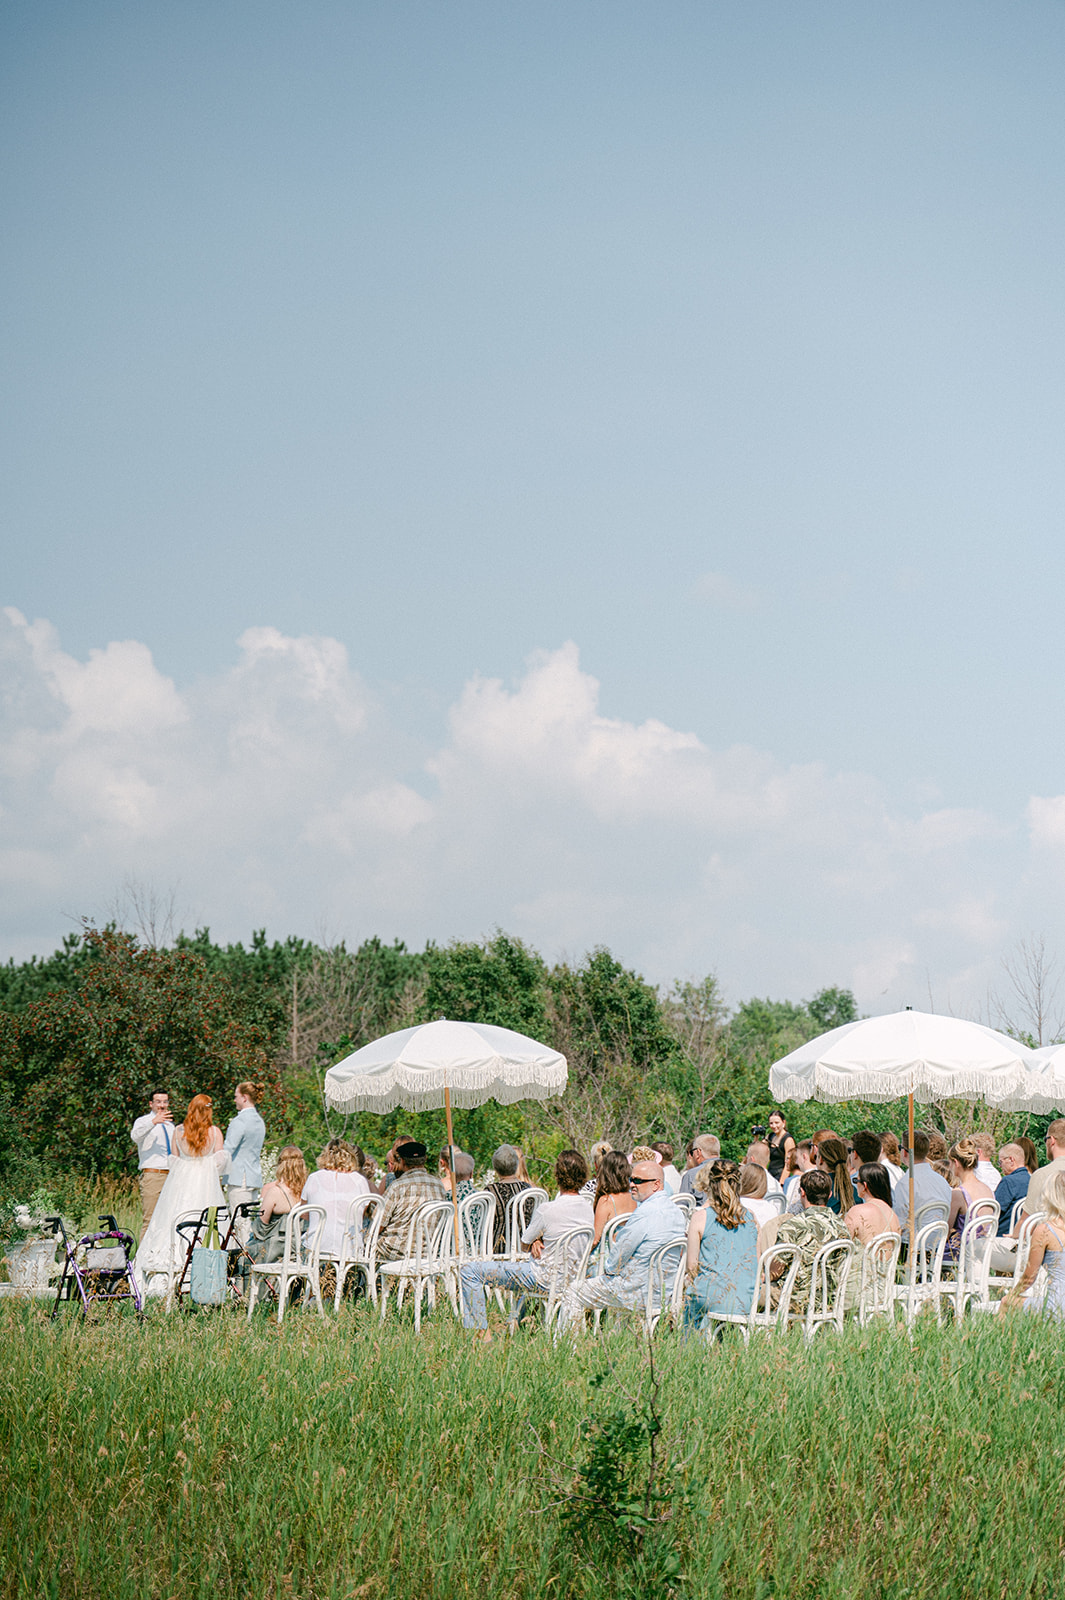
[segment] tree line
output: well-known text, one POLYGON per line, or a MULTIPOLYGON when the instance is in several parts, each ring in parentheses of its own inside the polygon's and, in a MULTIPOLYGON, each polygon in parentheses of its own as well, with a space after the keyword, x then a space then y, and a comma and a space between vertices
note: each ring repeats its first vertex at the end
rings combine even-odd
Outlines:
MULTIPOLYGON (((435 1146, 445 1142, 442 1112, 339 1115, 324 1106, 325 1070, 343 1056, 384 1033, 442 1016, 501 1025, 534 1036, 566 1054, 570 1076, 566 1093, 553 1101, 502 1107, 493 1103, 458 1114, 456 1139, 482 1163, 502 1140, 519 1144, 545 1172, 560 1147, 608 1138, 620 1147, 666 1139, 679 1151, 697 1130, 718 1133, 725 1153, 742 1158, 753 1126, 768 1120, 768 1066, 804 1040, 858 1016, 853 994, 843 987, 827 986, 803 1002, 752 998, 730 1010, 713 975, 658 990, 600 946, 575 963, 548 964, 531 946, 502 931, 476 942, 429 943, 420 951, 372 937, 352 949, 292 938, 270 942, 262 929, 247 943, 216 943, 206 927, 159 946, 115 927, 84 926, 49 957, 0 965, 0 1175, 16 1154, 87 1175, 131 1172, 135 1161, 127 1130, 153 1087, 166 1087, 178 1109, 197 1091, 211 1094, 221 1123, 229 1116, 233 1085, 243 1077, 261 1081, 269 1143, 297 1142, 313 1157, 330 1133, 339 1132, 378 1153, 403 1129, 435 1146)), ((855 1102, 843 1107, 795 1106, 788 1122, 799 1138, 829 1120, 843 1134, 867 1124, 903 1130, 902 1105, 870 1108, 855 1102)))

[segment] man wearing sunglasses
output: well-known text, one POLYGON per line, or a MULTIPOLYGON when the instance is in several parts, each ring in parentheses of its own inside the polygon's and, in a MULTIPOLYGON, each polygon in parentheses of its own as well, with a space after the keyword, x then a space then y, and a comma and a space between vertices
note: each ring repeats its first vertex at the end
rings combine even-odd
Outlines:
POLYGON ((633 1165, 630 1188, 638 1206, 618 1231, 603 1275, 574 1285, 564 1295, 560 1310, 560 1326, 577 1331, 583 1326, 588 1310, 616 1309, 633 1310, 642 1306, 646 1298, 649 1266, 653 1254, 661 1245, 684 1240, 686 1236, 686 1215, 664 1190, 663 1170, 656 1162, 646 1161, 633 1165))

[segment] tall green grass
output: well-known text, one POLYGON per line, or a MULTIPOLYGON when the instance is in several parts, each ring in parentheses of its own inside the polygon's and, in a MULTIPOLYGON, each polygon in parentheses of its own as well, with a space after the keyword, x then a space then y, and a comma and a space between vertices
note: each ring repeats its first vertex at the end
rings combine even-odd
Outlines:
MULTIPOLYGON (((563 1600, 633 1592, 602 1551, 595 1562, 559 1519, 557 1484, 587 1449, 582 1430, 595 1409, 623 1405, 646 1386, 646 1350, 630 1332, 555 1348, 539 1331, 489 1346, 472 1343, 445 1313, 415 1336, 403 1320, 379 1326, 362 1304, 323 1325, 301 1310, 282 1324, 219 1312, 51 1325, 37 1308, 6 1304, 0 1310, 0 1596, 125 1600, 349 1600, 404 1596, 563 1600)), ((1017 1315, 915 1333, 856 1329, 805 1348, 800 1339, 712 1347, 666 1334, 655 1340, 670 1466, 693 1491, 671 1530, 686 1573, 681 1592, 702 1597, 780 1597, 1058 1596, 1064 1591, 1065 1341, 1059 1328, 1017 1315)))

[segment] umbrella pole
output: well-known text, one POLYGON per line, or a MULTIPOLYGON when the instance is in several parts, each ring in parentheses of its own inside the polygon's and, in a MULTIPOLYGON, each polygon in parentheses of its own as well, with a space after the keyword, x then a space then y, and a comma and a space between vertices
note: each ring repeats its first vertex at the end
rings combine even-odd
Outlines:
POLYGON ((456 1273, 458 1269, 460 1252, 459 1217, 457 1193, 457 1178, 455 1170, 454 1145, 450 1093, 449 1087, 445 1086, 444 1095, 448 1144, 448 1163, 451 1175, 451 1183, 453 1202, 453 1213, 456 1273))
POLYGON ((914 1161, 914 1099, 912 1089, 908 1096, 908 1146, 909 1152, 908 1175, 909 1201, 909 1252, 911 1264, 911 1272, 915 1270, 915 1210, 914 1161))

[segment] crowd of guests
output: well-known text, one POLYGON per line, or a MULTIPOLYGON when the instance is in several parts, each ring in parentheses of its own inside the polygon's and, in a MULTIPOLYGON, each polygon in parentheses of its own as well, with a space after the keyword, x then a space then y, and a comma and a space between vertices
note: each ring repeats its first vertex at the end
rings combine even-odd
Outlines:
MULTIPOLYGON (((488 1338, 487 1296, 493 1289, 513 1293, 519 1318, 527 1298, 545 1293, 554 1247, 575 1228, 590 1230, 593 1247, 614 1224, 601 1273, 568 1288, 561 1303, 561 1326, 580 1328, 590 1312, 637 1306, 646 1292, 648 1264, 658 1247, 686 1238, 688 1290, 685 1320, 700 1327, 715 1315, 743 1315, 751 1306, 759 1257, 775 1243, 795 1246, 801 1257, 790 1301, 794 1312, 806 1310, 813 1259, 822 1246, 836 1239, 861 1245, 908 1228, 911 1179, 916 1213, 935 1205, 948 1227, 947 1255, 955 1253, 967 1218, 976 1202, 995 1200, 999 1210, 990 1268, 1012 1274, 1024 1218, 1038 1213, 1024 1278, 1011 1299, 1020 1300, 1044 1265, 1050 1284, 1046 1310, 1065 1318, 1065 1118, 1049 1124, 1045 1166, 1026 1137, 996 1148, 989 1136, 978 1132, 949 1146, 938 1132, 919 1130, 909 1151, 890 1132, 860 1131, 847 1140, 828 1128, 796 1141, 779 1111, 755 1130, 742 1164, 723 1157, 717 1136, 699 1133, 687 1145, 683 1172, 674 1165, 672 1146, 661 1142, 621 1152, 602 1140, 589 1153, 564 1149, 554 1165, 556 1193, 525 1216, 518 1259, 504 1259, 510 1202, 533 1185, 521 1149, 501 1144, 482 1188, 495 1199, 491 1259, 466 1262, 459 1271, 463 1323, 488 1338), (683 1194, 696 1203, 691 1219, 673 1198, 683 1194)), ((391 1145, 382 1172, 358 1146, 336 1137, 328 1141, 310 1173, 302 1151, 291 1144, 279 1150, 275 1175, 263 1184, 260 1161, 265 1126, 256 1108, 258 1085, 241 1083, 225 1139, 212 1123, 208 1098, 196 1097, 182 1126, 174 1128, 166 1095, 158 1091, 130 1134, 139 1151, 146 1230, 139 1257, 150 1271, 152 1215, 165 1193, 167 1214, 193 1183, 217 1187, 224 1172, 229 1206, 245 1201, 258 1207, 246 1241, 250 1258, 263 1264, 282 1258, 287 1216, 303 1203, 325 1210, 321 1255, 338 1258, 352 1199, 381 1195, 377 1261, 399 1260, 407 1249, 412 1219, 427 1201, 463 1200, 478 1190, 473 1157, 454 1148, 431 1161, 426 1145, 402 1133, 391 1145)))

